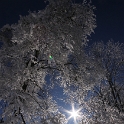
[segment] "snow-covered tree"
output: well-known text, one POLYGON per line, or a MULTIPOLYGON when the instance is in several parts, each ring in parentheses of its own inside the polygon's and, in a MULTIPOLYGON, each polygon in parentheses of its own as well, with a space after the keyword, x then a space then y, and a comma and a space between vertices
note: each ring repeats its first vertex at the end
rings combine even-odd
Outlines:
MULTIPOLYGON (((73 71, 70 73, 71 69, 70 65, 73 65, 73 59, 71 59, 71 55, 75 56, 79 60, 81 53, 83 56, 83 46, 87 44, 87 36, 91 34, 96 26, 95 25, 95 16, 93 12, 94 7, 89 4, 84 2, 81 4, 73 4, 71 0, 48 0, 49 3, 44 10, 36 12, 29 12, 29 15, 23 17, 21 16, 17 24, 10 25, 5 25, 0 31, 0 40, 4 43, 0 51, 0 99, 6 101, 6 106, 2 116, 4 123, 9 124, 23 123, 24 124, 28 123, 33 124, 37 123, 48 124, 56 123, 62 124, 66 123, 66 119, 64 115, 58 111, 57 105, 49 93, 49 88, 53 88, 51 87, 47 88, 47 83, 45 79, 48 74, 52 75, 56 73, 60 74, 55 78, 58 79, 61 77, 61 84, 59 85, 66 87, 67 83, 71 81, 70 78, 71 77, 76 78, 72 75, 76 72, 73 71), (71 74, 69 78, 69 73, 71 74)), ((83 59, 79 61, 83 63, 83 59)))
POLYGON ((88 53, 86 58, 85 61, 86 70, 85 71, 81 71, 77 72, 79 73, 78 75, 81 75, 81 81, 79 77, 80 83, 76 84, 74 84, 75 89, 73 90, 69 89, 69 91, 67 88, 67 93, 71 98, 72 99, 74 98, 77 103, 78 100, 78 103, 86 109, 91 116, 90 120, 89 118, 89 123, 93 123, 104 124, 102 123, 111 124, 120 124, 124 122, 124 45, 123 43, 115 42, 111 40, 105 44, 102 42, 94 43, 89 49, 89 54, 87 49, 86 53, 87 52, 88 53), (87 95, 86 89, 92 92, 89 99, 85 99, 87 95))
POLYGON ((115 43, 111 40, 105 44, 103 42, 95 43, 92 48, 91 52, 93 60, 97 61, 96 62, 96 64, 95 68, 99 68, 99 65, 103 70, 104 75, 100 82, 99 81, 96 87, 95 85, 94 91, 96 95, 97 98, 91 102, 93 103, 96 101, 98 101, 98 110, 96 108, 97 117, 99 121, 101 117, 101 119, 102 121, 106 119, 106 122, 109 123, 116 123, 120 124, 124 122, 124 44, 122 43, 117 42, 115 43), (101 109, 99 109, 100 106, 101 109), (104 110, 102 110, 103 107, 104 110), (100 118, 99 116, 100 114, 100 118), (101 110, 101 113, 100 111, 101 110))

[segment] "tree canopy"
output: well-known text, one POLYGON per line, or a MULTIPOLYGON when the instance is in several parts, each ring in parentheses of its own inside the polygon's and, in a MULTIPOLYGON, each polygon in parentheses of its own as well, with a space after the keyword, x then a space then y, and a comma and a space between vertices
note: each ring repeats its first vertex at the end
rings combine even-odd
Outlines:
POLYGON ((64 93, 68 96, 66 102, 77 102, 81 108, 85 108, 90 113, 91 117, 86 117, 84 120, 84 116, 80 116, 80 124, 84 123, 85 120, 90 123, 108 123, 116 123, 121 124, 124 120, 124 86, 123 88, 124 82, 124 45, 118 42, 110 41, 106 44, 102 42, 94 43, 91 47, 87 46, 88 42, 88 36, 93 33, 96 26, 96 21, 94 13, 95 7, 89 3, 84 2, 80 4, 73 3, 72 0, 48 0, 49 3, 44 10, 36 12, 29 12, 29 15, 25 16, 20 16, 20 19, 17 24, 7 25, 3 26, 0 31, 0 38, 3 44, 0 50, 0 99, 4 101, 2 104, 4 104, 1 122, 8 124, 17 123, 28 124, 26 123, 35 124, 66 124, 68 120, 64 114, 59 110, 56 101, 52 97, 49 90, 54 89, 54 85, 58 85, 64 89, 64 93), (89 91, 93 93, 89 100, 85 100, 89 91), (50 82, 49 86, 46 79, 47 75, 50 75, 50 82))

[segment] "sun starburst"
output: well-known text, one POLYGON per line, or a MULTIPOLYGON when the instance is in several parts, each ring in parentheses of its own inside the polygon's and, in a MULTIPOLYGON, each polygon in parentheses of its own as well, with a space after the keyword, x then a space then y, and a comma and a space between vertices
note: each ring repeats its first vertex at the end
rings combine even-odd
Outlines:
POLYGON ((81 117, 79 112, 80 112, 82 108, 80 108, 77 110, 75 110, 74 105, 73 103, 72 106, 72 110, 71 111, 65 110, 66 112, 70 114, 70 115, 67 120, 69 121, 72 117, 74 119, 74 123, 77 124, 77 120, 81 117))

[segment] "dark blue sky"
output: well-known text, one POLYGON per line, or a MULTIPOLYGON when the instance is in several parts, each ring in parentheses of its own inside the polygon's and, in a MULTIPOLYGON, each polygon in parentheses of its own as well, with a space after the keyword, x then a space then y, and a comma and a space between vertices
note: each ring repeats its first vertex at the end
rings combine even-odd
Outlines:
MULTIPOLYGON (((92 4, 96 6, 96 11, 95 9, 97 27, 95 30, 95 34, 92 34, 90 38, 89 36, 90 42, 90 43, 103 40, 105 42, 112 38, 115 42, 120 41, 120 42, 124 42, 124 0, 92 0, 92 4)), ((6 24, 10 24, 17 23, 19 19, 19 15, 20 15, 24 16, 27 15, 29 10, 32 11, 36 11, 44 9, 46 5, 43 1, 45 0, 0 0, 0 28, 1 28, 6 24)), ((57 90, 59 90, 61 93, 59 96, 62 94, 62 90, 60 91, 60 90, 57 86, 56 88, 56 92, 53 93, 53 95, 56 94, 57 90)), ((75 2, 80 2, 83 0, 75 0, 75 2)), ((60 104, 64 104, 62 103, 60 102, 60 104)))
POLYGON ((114 41, 118 42, 116 41, 124 42, 124 0, 93 0, 93 2, 96 7, 96 11, 95 11, 97 23, 97 28, 95 30, 95 34, 93 34, 91 35, 91 39, 94 41, 102 40, 106 42, 108 42, 106 41, 112 38, 114 41))
MULTIPOLYGON (((92 0, 92 4, 96 6, 96 11, 95 11, 97 22, 97 27, 95 30, 95 34, 92 34, 90 38, 89 38, 91 43, 92 42, 102 40, 106 42, 111 38, 116 41, 124 42, 124 0, 92 0)), ((0 29, 3 25, 8 24, 17 23, 18 19, 19 19, 19 15, 23 15, 21 16, 27 15, 29 10, 34 11, 40 10, 45 8, 46 4, 43 1, 45 0, 0 0, 0 29)), ((83 0, 74 0, 77 2, 81 2, 83 0)))

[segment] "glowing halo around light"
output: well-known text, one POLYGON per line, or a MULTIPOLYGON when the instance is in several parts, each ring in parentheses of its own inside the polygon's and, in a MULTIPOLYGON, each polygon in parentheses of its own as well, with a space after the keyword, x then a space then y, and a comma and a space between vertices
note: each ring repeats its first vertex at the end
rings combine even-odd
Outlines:
POLYGON ((81 117, 79 113, 82 108, 81 108, 77 110, 75 110, 74 105, 73 103, 72 106, 72 110, 70 111, 66 110, 64 111, 70 114, 69 118, 67 120, 69 121, 72 117, 74 119, 74 123, 77 124, 77 119, 81 117))

